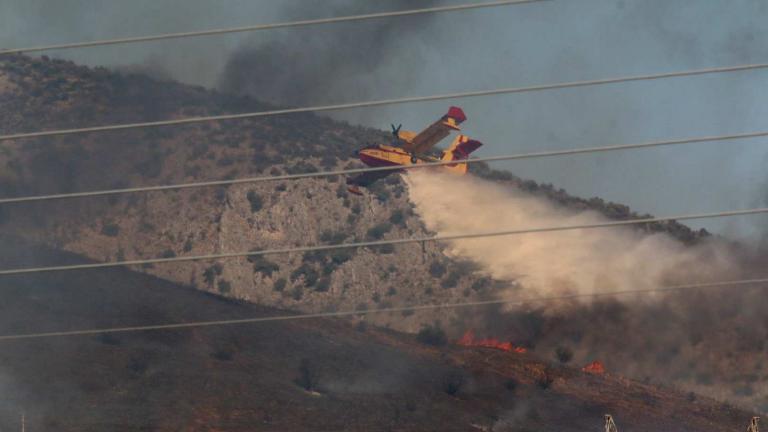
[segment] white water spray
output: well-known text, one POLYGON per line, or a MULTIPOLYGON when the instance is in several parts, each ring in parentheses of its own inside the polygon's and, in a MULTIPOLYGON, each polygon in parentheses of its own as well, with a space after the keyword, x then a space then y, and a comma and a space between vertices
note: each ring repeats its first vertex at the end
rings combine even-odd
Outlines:
MULTIPOLYGON (((532 295, 543 295, 573 293, 584 294, 632 289, 648 289, 678 283, 703 281, 713 278, 723 278, 732 267, 725 253, 712 244, 688 247, 666 234, 646 234, 633 227, 612 227, 458 240, 450 241, 447 253, 452 256, 460 256, 477 261, 493 278, 516 281, 532 295)), ((413 170, 406 175, 411 200, 428 229, 440 235, 597 223, 607 221, 605 217, 594 211, 575 211, 558 206, 546 198, 538 197, 509 186, 504 186, 473 177, 413 170)))

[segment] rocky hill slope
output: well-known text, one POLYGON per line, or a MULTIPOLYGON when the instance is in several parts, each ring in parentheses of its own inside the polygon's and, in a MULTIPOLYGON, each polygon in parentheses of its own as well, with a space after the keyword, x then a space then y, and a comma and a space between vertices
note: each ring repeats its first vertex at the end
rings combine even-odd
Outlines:
MULTIPOLYGON (((84 431, 211 431, 311 431, 324 430, 349 431, 465 431, 600 430, 604 412, 613 414, 622 430, 695 430, 705 432, 724 432, 742 429, 752 414, 707 399, 639 383, 609 374, 594 374, 551 364, 532 355, 438 343, 437 339, 423 339, 340 320, 318 319, 217 327, 60 337, 0 342, 0 429, 18 431, 23 413, 28 430, 84 431)), ((199 292, 151 276, 122 269, 0 278, 0 335, 45 331, 281 315, 285 312, 199 292)), ((0 261, 13 266, 82 262, 84 258, 30 245, 16 238, 2 236, 0 261)))
MULTIPOLYGON (((193 255, 364 240, 428 235, 423 223, 414 213, 403 180, 393 175, 364 198, 349 196, 340 178, 324 178, 100 198, 0 206, 0 230, 100 261, 193 255)), ((708 296, 696 297, 677 296, 653 305, 600 303, 555 311, 531 307, 512 313, 496 310, 483 314, 483 322, 471 313, 411 313, 371 316, 368 322, 411 332, 437 320, 455 338, 470 325, 491 335, 509 338, 549 357, 560 344, 574 351, 574 363, 601 358, 611 371, 699 392, 768 411, 768 371, 757 368, 767 349, 768 323, 759 315, 763 302, 759 296, 708 296), (673 327, 678 337, 657 337, 673 327), (667 327, 645 331, 650 324, 668 323, 667 327), (631 346, 626 346, 623 334, 634 334, 631 346), (690 317, 711 317, 703 322, 690 317)), ((5 142, 0 145, 0 196, 5 197, 291 173, 357 166, 351 152, 365 143, 388 139, 385 132, 344 124, 311 113, 236 121, 5 142)), ((262 305, 304 311, 351 310, 493 298, 510 282, 490 279, 473 264, 445 256, 443 244, 427 244, 342 251, 329 254, 301 254, 152 266, 135 270, 198 289, 262 305)), ((56 60, 12 56, 0 58, 0 133, 27 131, 265 110, 270 107, 258 101, 136 75, 124 75, 56 60)), ((596 210, 615 220, 639 217, 625 206, 596 199, 585 200, 480 164, 473 166, 474 174, 545 197, 565 207, 596 210)), ((683 242, 695 243, 708 235, 675 223, 644 227, 652 231, 666 231, 683 242)))

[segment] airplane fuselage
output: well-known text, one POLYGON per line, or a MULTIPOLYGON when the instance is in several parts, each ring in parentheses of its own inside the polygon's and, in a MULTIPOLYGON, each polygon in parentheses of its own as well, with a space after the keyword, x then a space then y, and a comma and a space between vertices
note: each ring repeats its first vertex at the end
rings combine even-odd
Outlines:
POLYGON ((388 145, 376 145, 361 149, 358 153, 359 159, 365 164, 372 167, 394 166, 401 165, 413 165, 430 161, 436 158, 428 158, 429 160, 424 160, 422 156, 418 158, 403 149, 399 147, 388 145))

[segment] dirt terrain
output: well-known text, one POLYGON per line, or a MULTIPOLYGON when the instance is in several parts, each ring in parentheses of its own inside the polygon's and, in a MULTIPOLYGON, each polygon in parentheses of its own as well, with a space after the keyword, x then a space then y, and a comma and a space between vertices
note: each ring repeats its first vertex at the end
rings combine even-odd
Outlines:
MULTIPOLYGON (((341 178, 309 179, 159 193, 0 206, 0 232, 99 261, 178 256, 431 235, 414 210, 402 178, 394 176, 377 184, 364 198, 349 196, 341 178)), ((635 304, 604 301, 552 310, 534 305, 514 310, 449 311, 370 315, 367 323, 415 334, 426 324, 436 324, 455 340, 471 327, 483 334, 511 341, 550 361, 559 347, 573 351, 571 366, 600 359, 609 371, 652 384, 690 391, 768 413, 768 369, 763 366, 768 347, 767 296, 754 289, 660 296, 653 302, 635 304)), ((389 140, 387 132, 350 125, 310 113, 238 121, 4 142, 0 146, 0 196, 6 197, 200 181, 359 167, 351 153, 364 144, 389 140)), ((406 305, 495 299, 515 281, 492 279, 472 263, 447 256, 444 244, 427 244, 356 250, 333 254, 302 254, 150 266, 132 269, 199 292, 173 294, 228 305, 221 297, 285 310, 318 311, 374 309, 406 305)), ((256 111, 274 108, 258 100, 150 78, 41 57, 7 56, 0 59, 0 133, 8 133, 256 111)), ((564 190, 518 178, 511 173, 475 163, 472 174, 547 199, 566 209, 593 210, 613 220, 643 217, 622 204, 571 196, 564 190)), ((641 227, 645 231, 666 233, 685 244, 692 245, 712 236, 672 222, 641 227)), ((186 318, 168 297, 151 304, 149 318, 186 318)), ((66 326, 78 324, 79 314, 65 309, 58 316, 66 326)), ((126 310, 121 320, 143 322, 143 308, 126 310)), ((756 269, 766 269, 765 254, 751 264, 756 269)), ((119 272, 103 278, 120 287, 119 272)), ((1 268, 14 268, 13 261, 0 261, 1 268)), ((13 246, 0 244, 5 253, 13 253, 13 246)), ((97 301, 87 295, 69 300, 97 301)), ((294 375, 300 359, 289 367, 294 375)), ((94 289, 84 282, 84 293, 94 289)), ((96 276, 81 274, 82 281, 96 276)))
MULTIPOLYGON (((670 430, 725 431, 742 430, 751 414, 705 398, 643 384, 611 374, 592 374, 551 364, 532 354, 453 345, 434 346, 420 342, 413 336, 342 320, 314 319, 218 327, 47 338, 0 342, 0 428, 17 431, 22 412, 26 417, 28 430, 85 431, 196 431, 303 430, 446 431, 601 430, 603 413, 612 413, 624 431, 670 430)), ((125 269, 59 273, 1 278, 0 335, 215 319, 284 315, 288 312, 236 302, 125 269)), ((81 257, 32 246, 15 238, 3 237, 0 262, 12 266, 84 261, 81 257)))

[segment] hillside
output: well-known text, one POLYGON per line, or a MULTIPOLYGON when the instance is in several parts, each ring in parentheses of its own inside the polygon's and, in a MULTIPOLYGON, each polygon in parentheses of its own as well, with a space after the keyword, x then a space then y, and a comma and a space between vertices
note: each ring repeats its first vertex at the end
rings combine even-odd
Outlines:
MULTIPOLYGON (((94 431, 310 430, 443 431, 599 430, 604 412, 613 414, 623 431, 664 430, 731 431, 743 428, 751 414, 710 400, 638 383, 613 375, 596 375, 547 363, 530 354, 507 353, 496 349, 424 345, 411 336, 338 320, 320 319, 219 327, 63 337, 0 343, 0 429, 18 431, 21 412, 26 416, 27 430, 94 431)), ((0 305, 0 334, 278 315, 286 312, 224 299, 124 269, 2 278, 3 301, 0 305)), ((7 235, 1 239, 0 261, 12 266, 82 262, 84 258, 34 246, 7 235)))
MULTIPOLYGON (((5 207, 7 228, 99 260, 131 259, 248 250, 321 243, 427 235, 420 220, 414 216, 401 179, 394 175, 374 188, 372 197, 360 199, 348 195, 340 178, 326 178, 184 191, 5 207)), ((228 122, 23 141, 4 146, 0 190, 6 195, 48 193, 310 171, 355 166, 350 154, 364 143, 386 140, 384 132, 347 125, 308 114, 228 122)), ((150 273, 207 290, 260 303, 311 310, 389 305, 433 299, 442 300, 488 296, 494 284, 467 270, 472 267, 445 259, 440 245, 405 245, 394 248, 340 252, 333 256, 282 256, 249 262, 244 259, 215 263, 203 262, 144 269, 150 273), (423 295, 422 287, 437 282, 450 289, 423 295)), ((266 106, 252 99, 232 97, 182 85, 154 81, 139 75, 124 76, 101 69, 92 70, 64 62, 17 57, 0 63, 3 109, 9 114, 0 120, 1 131, 32 130, 264 110, 266 106)), ((472 168, 478 175, 549 197, 556 202, 577 209, 595 209, 615 220, 639 217, 623 205, 570 197, 567 193, 479 165, 472 168)), ((648 228, 669 231, 688 243, 703 235, 677 224, 664 224, 648 228)))
MULTIPOLYGON (((362 199, 348 195, 341 179, 327 178, 20 205, 0 206, 0 231, 100 261, 193 255, 373 239, 430 235, 414 210, 403 180, 393 175, 362 199)), ((661 295, 658 302, 570 304, 555 310, 533 304, 512 312, 501 310, 375 315, 365 319, 369 323, 415 334, 424 324, 437 322, 455 339, 470 327, 486 335, 510 339, 549 359, 560 344, 574 351, 574 364, 601 358, 610 370, 654 384, 678 387, 764 411, 768 410, 768 372, 761 365, 768 348, 768 321, 764 320, 765 301, 757 290, 744 294, 661 295)), ((388 139, 385 132, 344 124, 312 113, 227 122, 6 142, 0 146, 0 195, 4 197, 210 180, 359 166, 350 154, 364 143, 388 139)), ((258 305, 304 311, 360 310, 395 306, 496 298, 512 281, 491 279, 474 263, 447 257, 445 244, 425 244, 321 254, 304 254, 152 266, 135 270, 186 286, 258 305)), ((265 110, 271 107, 256 100, 136 75, 123 75, 100 68, 92 69, 62 61, 15 56, 0 58, 0 133, 5 133, 265 110)), ((475 175, 546 198, 566 208, 595 210, 614 220, 640 217, 625 206, 596 198, 580 199, 548 185, 540 185, 478 163, 472 170, 475 175)), ((667 233, 688 245, 709 237, 675 222, 641 228, 667 233)))

